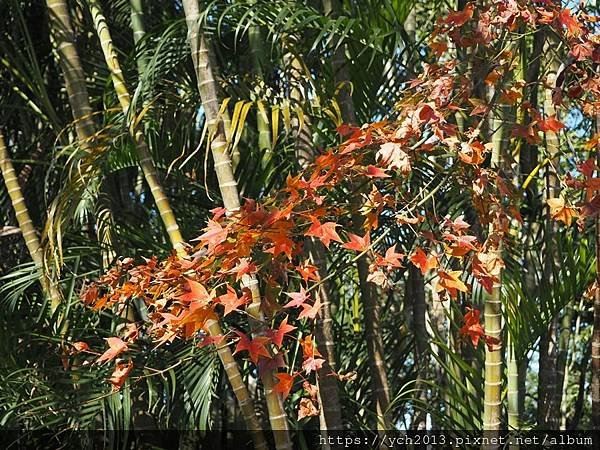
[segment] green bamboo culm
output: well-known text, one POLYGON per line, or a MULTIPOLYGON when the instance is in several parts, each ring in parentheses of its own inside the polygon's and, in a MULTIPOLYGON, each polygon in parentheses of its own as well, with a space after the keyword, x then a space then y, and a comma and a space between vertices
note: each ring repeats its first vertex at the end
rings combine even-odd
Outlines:
MULTIPOLYGON (((140 160, 139 162, 147 182, 151 189, 162 219, 165 225, 173 246, 180 254, 184 254, 182 237, 174 215, 158 179, 156 172, 149 150, 142 132, 130 129, 140 160)), ((266 449, 267 445, 261 430, 260 424, 255 414, 251 398, 243 381, 237 364, 229 348, 225 345, 218 348, 217 353, 220 358, 247 425, 252 434, 256 449, 266 449)), ((104 17, 97 2, 93 0, 89 2, 91 12, 104 55, 112 77, 114 88, 121 106, 125 115, 129 113, 131 98, 124 81, 122 72, 113 47, 109 30, 104 17)), ((222 329, 216 320, 209 320, 206 325, 210 334, 214 336, 223 335, 222 329)))
MULTIPOLYGON (((502 384, 503 366, 502 347, 501 343, 502 327, 501 281, 493 285, 492 293, 484 300, 484 322, 486 335, 496 340, 496 344, 485 350, 484 393, 483 429, 487 431, 498 431, 501 425, 502 413, 502 384)), ((502 169, 503 158, 507 147, 508 139, 503 122, 498 122, 492 137, 493 148, 491 162, 492 168, 502 169)), ((488 251, 495 253, 497 258, 501 258, 502 250, 502 239, 499 235, 496 242, 497 248, 492 248, 488 251)), ((490 234, 499 232, 490 225, 490 234)), ((505 118, 507 114, 504 109, 502 114, 505 118)), ((502 274, 497 277, 501 280, 502 274)))
POLYGON ((18 179, 16 175, 4 141, 3 133, 0 133, 0 171, 4 180, 15 214, 21 232, 28 250, 39 274, 40 282, 45 295, 50 299, 51 305, 51 312, 54 313, 59 306, 62 298, 60 291, 56 283, 43 271, 43 251, 35 228, 34 227, 25 202, 18 179))
MULTIPOLYGON (((145 35, 144 16, 142 0, 130 0, 130 9, 131 25, 133 32, 134 45, 139 46, 141 41, 145 35)), ((139 76, 142 77, 146 70, 148 59, 147 53, 142 50, 140 55, 136 58, 136 62, 139 76)))
MULTIPOLYGON (((136 148, 139 163, 152 194, 172 245, 181 255, 185 254, 183 247, 183 239, 178 225, 163 188, 158 179, 158 175, 146 141, 142 131, 129 127, 130 133, 136 148)), ((131 98, 124 81, 124 77, 113 46, 111 35, 97 1, 91 0, 89 4, 96 31, 98 35, 106 63, 110 71, 115 91, 124 114, 126 117, 130 112, 131 98)))
MULTIPOLYGON (((218 88, 213 72, 210 51, 200 27, 200 14, 197 0, 184 0, 183 4, 188 31, 188 39, 197 79, 197 83, 209 131, 211 151, 224 207, 229 215, 235 214, 240 208, 240 200, 238 188, 228 150, 228 145, 223 118, 219 116, 220 105, 218 97, 218 88)), ((292 449, 292 443, 288 430, 287 415, 283 407, 283 401, 281 395, 273 391, 275 382, 272 371, 268 371, 262 377, 270 424, 274 433, 275 445, 278 450, 292 449)), ((261 307, 261 296, 259 291, 258 282, 255 277, 245 277, 242 284, 250 290, 252 299, 251 305, 246 309, 255 324, 265 323, 261 307)))

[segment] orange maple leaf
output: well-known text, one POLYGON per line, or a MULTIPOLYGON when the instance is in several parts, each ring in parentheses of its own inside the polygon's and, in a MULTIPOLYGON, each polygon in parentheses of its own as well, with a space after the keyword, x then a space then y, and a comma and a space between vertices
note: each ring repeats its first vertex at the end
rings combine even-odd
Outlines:
POLYGON ((456 298, 458 294, 458 291, 464 292, 468 292, 468 288, 459 278, 462 273, 460 270, 456 271, 450 271, 448 272, 441 270, 438 273, 439 278, 436 289, 438 292, 447 291, 452 298, 456 298))
POLYGON ((298 316, 298 320, 306 317, 312 320, 314 320, 319 312, 322 304, 319 298, 317 298, 313 305, 309 305, 304 302, 301 306, 303 309, 298 316))
POLYGON ((471 3, 467 4, 463 10, 449 13, 447 17, 442 21, 445 23, 450 25, 459 26, 463 25, 472 18, 474 10, 474 5, 471 3))
POLYGON ((176 298, 189 303, 197 301, 206 304, 210 301, 211 297, 210 295, 203 285, 193 280, 186 278, 188 292, 176 298))
POLYGON ((250 358, 254 364, 257 364, 260 356, 270 358, 270 353, 265 347, 271 340, 269 337, 261 336, 251 339, 244 333, 239 331, 234 331, 240 338, 237 344, 235 349, 234 354, 244 350, 248 351, 250 358))
POLYGON ((117 363, 115 369, 111 375, 109 381, 113 386, 113 391, 119 391, 125 382, 133 368, 133 362, 130 361, 126 363, 117 363))
POLYGON ((312 339, 312 335, 307 335, 306 337, 300 340, 300 344, 302 348, 303 352, 303 358, 307 358, 317 356, 322 356, 316 347, 312 339))
POLYGON ((391 169, 396 168, 405 174, 409 173, 411 171, 410 156, 402 149, 400 144, 392 142, 388 142, 381 145, 376 155, 376 159, 384 164, 387 168, 391 169))
POLYGON ((306 283, 310 280, 319 281, 318 268, 312 265, 305 261, 305 264, 301 266, 296 266, 296 269, 306 283))
POLYGON ((278 347, 281 347, 284 338, 286 334, 298 328, 288 324, 288 316, 286 315, 277 330, 269 330, 268 333, 274 345, 278 347))
POLYGON ((99 364, 113 359, 128 348, 126 343, 117 337, 110 337, 105 339, 109 345, 109 349, 104 352, 96 361, 99 364))
POLYGON ((467 311, 463 318, 464 324, 459 331, 461 334, 469 336, 473 345, 473 346, 477 346, 480 338, 484 336, 484 330, 480 322, 480 310, 467 307, 467 311))
POLYGON ((294 376, 287 373, 276 373, 275 376, 279 381, 275 385, 273 388, 273 392, 276 392, 281 394, 284 400, 289 396, 289 393, 294 383, 294 376))
POLYGON ((379 266, 384 266, 389 267, 400 268, 404 267, 401 261, 405 256, 405 255, 401 253, 397 253, 395 249, 397 245, 394 245, 387 249, 384 258, 378 255, 375 262, 379 266))
POLYGON ((235 274, 236 278, 236 281, 239 281, 244 275, 254 273, 257 271, 256 265, 252 262, 250 258, 240 258, 237 264, 231 269, 225 273, 231 274, 235 274))
POLYGON ((561 196, 557 198, 551 198, 547 199, 547 203, 550 208, 550 214, 553 219, 558 221, 562 221, 565 225, 569 226, 574 218, 575 218, 579 215, 575 209, 565 205, 565 199, 561 196))
POLYGON ((319 415, 319 411, 317 407, 313 401, 309 398, 302 398, 299 403, 298 416, 298 421, 306 417, 316 416, 319 415))
POLYGON ((352 233, 347 233, 347 237, 351 240, 347 243, 342 244, 342 247, 350 250, 354 250, 362 252, 368 249, 370 245, 370 234, 371 233, 367 232, 364 237, 362 237, 352 233))
POLYGON ((226 316, 232 312, 236 310, 241 306, 249 302, 249 296, 245 293, 240 297, 238 297, 236 291, 232 287, 228 285, 227 288, 227 293, 217 297, 218 302, 224 306, 224 312, 223 316, 226 316))
POLYGON ((557 18, 560 25, 565 27, 567 30, 567 36, 576 36, 580 35, 582 31, 581 26, 577 18, 572 15, 569 8, 565 8, 560 11, 557 18))
POLYGON ((198 240, 203 244, 208 244, 208 248, 209 252, 213 250, 218 245, 224 242, 227 238, 228 234, 228 230, 222 227, 220 223, 213 220, 209 220, 206 228, 204 228, 205 233, 198 237, 196 240, 198 240))
POLYGON ((434 269, 438 266, 438 262, 436 256, 432 256, 428 258, 424 251, 420 248, 416 247, 413 253, 409 259, 412 263, 420 269, 424 276, 430 269, 434 269))
POLYGON ((304 235, 306 236, 319 238, 327 248, 329 248, 330 242, 334 241, 342 243, 343 241, 337 233, 335 228, 339 225, 333 222, 320 223, 316 218, 312 217, 311 216, 312 224, 308 231, 304 235))
POLYGON ((299 292, 285 293, 288 296, 293 299, 287 303, 283 306, 284 308, 299 307, 304 304, 304 302, 310 297, 302 285, 299 292))

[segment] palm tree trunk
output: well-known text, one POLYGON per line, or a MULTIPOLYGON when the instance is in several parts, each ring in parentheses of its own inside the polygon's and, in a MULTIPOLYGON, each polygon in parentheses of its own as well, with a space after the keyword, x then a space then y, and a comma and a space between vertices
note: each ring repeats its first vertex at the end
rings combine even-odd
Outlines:
MULTIPOLYGON (((413 318, 412 323, 413 334, 415 342, 415 363, 417 367, 417 380, 415 384, 416 394, 420 403, 423 405, 427 405, 427 383, 429 362, 428 345, 428 332, 426 324, 426 318, 427 306, 425 297, 424 280, 420 271, 415 265, 410 265, 407 284, 410 284, 410 290, 413 299, 412 306, 413 309, 412 314, 413 318)), ((418 412, 415 415, 413 421, 412 428, 416 430, 426 430, 426 415, 421 405, 418 412)))
MULTIPOLYGON (((184 0, 183 4, 188 30, 188 36, 197 78, 198 86, 211 138, 211 150, 223 203, 228 215, 235 214, 240 208, 239 194, 230 159, 227 150, 227 142, 223 122, 219 115, 218 87, 215 81, 208 47, 199 23, 200 16, 197 0, 184 0)), ((269 420, 274 434, 276 446, 279 450, 292 449, 292 444, 288 430, 287 415, 284 409, 281 395, 272 391, 275 384, 272 372, 266 372, 262 378, 269 415, 269 420)), ((265 323, 261 309, 261 297, 258 286, 258 280, 254 277, 245 277, 242 283, 250 289, 252 297, 252 303, 248 308, 248 313, 260 324, 265 323)))
POLYGON ((51 311, 53 314, 60 304, 62 298, 60 292, 58 285, 48 276, 44 273, 43 264, 43 251, 37 233, 33 225, 22 193, 21 188, 5 145, 4 138, 0 131, 0 172, 4 180, 17 220, 20 230, 32 259, 39 273, 39 277, 44 293, 51 301, 51 311))
POLYGON ((89 103, 89 98, 85 81, 85 77, 75 45, 75 35, 71 25, 68 7, 65 0, 46 0, 49 13, 54 42, 59 54, 59 62, 64 78, 78 138, 82 146, 89 145, 89 141, 95 134, 95 126, 92 109, 89 103))
POLYGON ((557 398, 557 417, 558 415, 557 426, 564 431, 566 424, 565 411, 566 395, 569 379, 569 369, 568 365, 569 355, 569 345, 571 342, 571 329, 573 314, 573 310, 570 306, 566 306, 560 325, 557 359, 557 390, 556 394, 557 398))
POLYGON ((515 353, 515 347, 510 336, 508 336, 507 343, 507 403, 508 425, 509 429, 514 430, 518 430, 520 426, 519 389, 519 377, 518 362, 515 353))

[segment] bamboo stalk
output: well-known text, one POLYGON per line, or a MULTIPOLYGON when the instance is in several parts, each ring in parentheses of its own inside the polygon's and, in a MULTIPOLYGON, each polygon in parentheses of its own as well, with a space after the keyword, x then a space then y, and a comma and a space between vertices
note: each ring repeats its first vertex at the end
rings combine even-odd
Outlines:
MULTIPOLYGON (((502 373, 503 369, 502 352, 502 346, 499 342, 490 349, 486 345, 485 356, 484 383, 484 405, 482 425, 484 430, 496 431, 500 429, 502 414, 502 373)), ((502 336, 502 318, 501 281, 493 286, 492 293, 484 300, 484 319, 485 331, 487 335, 500 341, 502 336)), ((505 164, 506 152, 508 140, 506 127, 504 125, 507 114, 507 109, 503 107, 500 111, 499 118, 495 118, 492 126, 494 127, 492 138, 493 148, 491 162, 491 166, 501 174, 505 164)), ((496 247, 489 249, 501 258, 502 248, 501 236, 499 236, 496 247)), ((499 232, 490 225, 489 234, 499 232)), ((501 273, 498 278, 501 280, 501 273)))
MULTIPOLYGON (((592 426, 595 431, 600 430, 600 289, 596 289, 593 306, 593 327, 591 347, 591 388, 592 416, 592 426)), ((600 286, 600 219, 596 218, 596 268, 597 272, 596 283, 600 286)), ((600 115, 596 117, 596 132, 600 132, 600 115)), ((598 164, 600 164, 600 154, 597 155, 598 164)))
POLYGON ((60 304, 62 297, 58 285, 43 271, 43 254, 41 244, 29 214, 21 189, 19 182, 14 170, 12 163, 5 145, 3 134, 0 131, 0 172, 4 180, 17 220, 20 229, 27 248, 39 274, 40 282, 45 295, 51 300, 51 312, 54 313, 60 304))
MULTIPOLYGON (((265 89, 263 67, 265 58, 260 26, 254 25, 249 28, 248 34, 253 72, 260 85, 259 87, 265 89)), ((257 116, 258 144, 261 154, 263 167, 268 163, 271 157, 272 148, 270 123, 266 112, 261 108, 257 108, 257 116)))
MULTIPOLYGON (((366 254, 357 261, 357 267, 359 282, 359 288, 364 309, 365 338, 367 342, 368 360, 373 386, 373 401, 376 409, 377 419, 377 429, 385 430, 390 428, 388 413, 391 399, 386 370, 381 332, 378 296, 377 289, 366 280, 369 274, 370 255, 366 254)), ((335 72, 334 79, 339 88, 337 99, 340 107, 342 118, 345 123, 356 124, 357 119, 349 84, 350 79, 347 68, 347 60, 344 53, 344 49, 341 45, 335 52, 332 65, 335 72)), ((340 6, 336 0, 323 0, 324 14, 334 17, 339 14, 340 6)), ((356 217, 354 221, 357 225, 356 231, 360 233, 363 221, 361 217, 356 217)))
MULTIPOLYGON (((339 395, 339 386, 336 379, 330 375, 337 365, 334 349, 334 336, 332 324, 331 298, 328 294, 329 284, 324 282, 315 293, 316 300, 322 304, 315 326, 315 332, 317 343, 325 361, 322 367, 317 371, 318 397, 320 406, 319 415, 320 427, 326 440, 329 438, 328 430, 338 430, 343 428, 342 416, 339 395)), ((296 131, 296 139, 295 152, 300 166, 304 168, 313 161, 316 155, 310 130, 310 121, 306 119, 302 125, 296 116, 293 120, 293 127, 296 131)), ((327 278, 327 263, 323 243, 312 237, 305 240, 308 255, 314 265, 318 270, 319 276, 322 280, 327 278)), ((286 59, 291 71, 292 80, 302 73, 302 64, 293 54, 287 53, 286 59)), ((290 98, 300 104, 304 99, 301 89, 297 83, 291 82, 290 98)), ((325 443, 322 448, 326 450, 330 449, 329 443, 325 443)))
MULTIPOLYGON (((138 157, 138 161, 153 196, 160 215, 173 246, 181 256, 186 254, 183 248, 183 239, 178 225, 163 188, 158 179, 158 175, 142 130, 136 130, 130 127, 130 134, 134 141, 138 157)), ((114 49, 111 36, 105 19, 96 0, 90 0, 89 5, 95 28, 98 35, 106 63, 110 71, 115 91, 125 116, 130 113, 131 100, 116 53, 114 49)))
MULTIPOLYGON (((59 53, 66 84, 70 99, 74 117, 78 125, 77 131, 79 139, 83 142, 87 142, 94 132, 93 122, 87 120, 91 113, 84 76, 74 42, 74 34, 72 30, 67 6, 64 0, 48 0, 47 4, 56 36, 55 38, 59 53), (84 112, 88 116, 83 116, 84 112)), ((229 348, 225 346, 217 350, 238 401, 247 426, 251 433, 256 449, 268 449, 267 445, 258 420, 249 401, 249 395, 246 387, 242 381, 241 375, 229 348)), ((217 321, 211 320, 207 322, 207 327, 212 336, 223 334, 217 321)), ((169 236, 175 240, 174 245, 182 246, 183 240, 176 233, 169 236)), ((116 89, 120 102, 124 98, 122 89, 116 89)), ((150 181, 158 183, 157 178, 150 181)), ((164 222, 165 215, 160 215, 164 222)), ((168 202, 165 197, 163 204, 168 202)))
MULTIPOLYGON (((223 122, 219 114, 218 88, 214 78, 209 48, 200 27, 200 14, 197 0, 184 0, 183 4, 187 26, 192 59, 195 67, 199 91, 207 122, 212 139, 210 144, 216 173, 223 202, 228 215, 235 214, 240 208, 239 193, 232 166, 227 149, 227 142, 223 122)), ((270 424, 274 433, 275 443, 278 450, 292 449, 292 444, 288 430, 287 415, 284 409, 281 395, 273 391, 275 383, 272 372, 267 372, 262 378, 267 405, 270 424)), ((245 277, 243 283, 251 292, 252 302, 247 311, 259 324, 264 322, 263 314, 261 310, 261 298, 257 279, 253 277, 245 277)))
MULTIPOLYGON (((133 32, 133 37, 135 45, 138 46, 140 42, 146 34, 144 23, 144 14, 142 0, 130 0, 130 9, 131 25, 133 32)), ((145 73, 148 60, 147 55, 144 51, 136 60, 137 70, 140 77, 145 73)))

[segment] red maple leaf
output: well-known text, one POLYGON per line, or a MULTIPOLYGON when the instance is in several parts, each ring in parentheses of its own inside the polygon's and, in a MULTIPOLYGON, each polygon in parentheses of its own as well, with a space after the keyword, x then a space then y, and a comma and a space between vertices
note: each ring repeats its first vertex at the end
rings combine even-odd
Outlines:
POLYGON ((392 177, 390 175, 386 173, 386 170, 373 165, 369 165, 365 171, 365 175, 370 178, 388 178, 392 177))
POLYGON ((221 224, 213 220, 209 220, 206 228, 204 228, 205 233, 198 237, 196 240, 198 240, 203 244, 208 244, 208 250, 211 251, 218 245, 222 243, 227 239, 228 231, 227 229, 222 227, 221 224))
POLYGON ((285 373, 276 373, 275 376, 278 380, 278 381, 273 388, 273 392, 276 392, 281 394, 284 400, 288 397, 290 391, 294 383, 294 376, 284 372, 285 373))
POLYGON ((585 161, 585 162, 578 165, 577 166, 578 170, 587 178, 588 178, 592 177, 594 170, 598 170, 597 169, 596 163, 595 158, 590 158, 585 161))
POLYGON ((434 255, 428 258, 424 251, 420 248, 416 246, 415 250, 409 259, 415 266, 419 267, 424 276, 429 270, 437 267, 438 263, 437 259, 434 255))
POLYGON ((298 320, 306 317, 312 320, 314 320, 319 312, 322 305, 320 300, 318 297, 312 306, 305 303, 301 305, 303 309, 298 316, 298 320))
POLYGON ((370 245, 370 234, 371 233, 367 232, 364 237, 361 237, 352 233, 347 233, 350 242, 342 244, 342 247, 348 249, 357 251, 362 252, 368 249, 370 245))
POLYGON ((111 375, 109 381, 113 386, 113 391, 119 391, 128 377, 130 372, 133 368, 133 363, 130 361, 126 363, 117 363, 115 369, 111 375))
POLYGON ((240 258, 239 262, 231 269, 225 273, 231 274, 235 274, 236 278, 236 281, 239 281, 244 275, 254 273, 257 271, 256 265, 252 262, 250 258, 240 258))
POLYGON ((327 248, 329 248, 330 242, 334 241, 342 243, 343 241, 337 233, 335 228, 339 225, 333 222, 320 223, 317 218, 311 217, 312 225, 306 233, 305 231, 305 236, 316 237, 320 239, 327 248))
POLYGON ((227 288, 227 293, 218 297, 217 298, 218 302, 224 306, 224 316, 226 316, 230 313, 236 310, 241 306, 249 302, 249 296, 245 293, 240 297, 238 297, 236 291, 232 287, 228 285, 227 288))
POLYGON ((201 302, 202 304, 206 304, 210 301, 211 297, 203 285, 195 281, 190 279, 186 279, 189 292, 188 292, 176 298, 180 300, 191 303, 192 302, 201 302))
POLYGON ((216 336, 205 335, 198 345, 201 348, 206 347, 213 344, 217 345, 221 343, 225 336, 221 335, 214 335, 216 336))
POLYGON ((404 267, 400 260, 406 256, 401 253, 397 253, 395 250, 396 245, 394 245, 387 249, 384 258, 378 255, 376 259, 376 264, 380 266, 384 266, 391 267, 400 268, 404 267))
POLYGON ((316 372, 317 370, 321 369, 323 364, 325 361, 324 359, 312 357, 309 357, 304 360, 302 365, 302 369, 304 370, 307 375, 314 371, 316 372))
POLYGON ((261 336, 251 339, 244 333, 239 331, 234 331, 240 338, 237 344, 235 349, 234 354, 244 350, 248 351, 250 358, 254 364, 257 364, 260 356, 263 356, 270 359, 269 351, 264 347, 272 340, 268 337, 261 336))
POLYGON ((556 132, 560 130, 566 126, 556 118, 556 115, 551 115, 547 119, 538 121, 538 125, 539 129, 543 132, 556 132))
POLYGON ((283 306, 284 308, 299 307, 304 304, 304 303, 309 297, 305 289, 301 286, 299 292, 286 293, 292 300, 287 303, 283 306))
POLYGON ((460 333, 467 336, 471 339, 473 346, 477 346, 480 338, 484 336, 484 330, 480 322, 480 310, 471 308, 468 307, 463 319, 464 323, 463 327, 460 328, 460 333))
POLYGON ((319 281, 318 268, 312 265, 307 262, 302 266, 296 266, 296 269, 306 283, 310 280, 319 281))
POLYGON ((281 347, 284 338, 286 334, 296 329, 297 328, 288 324, 288 316, 286 315, 282 322, 277 330, 269 330, 268 333, 274 345, 278 347, 281 347))
POLYGON ((109 349, 107 350, 100 356, 96 362, 100 364, 104 362, 109 361, 113 359, 128 348, 126 343, 117 337, 110 337, 105 339, 109 345, 109 349))

